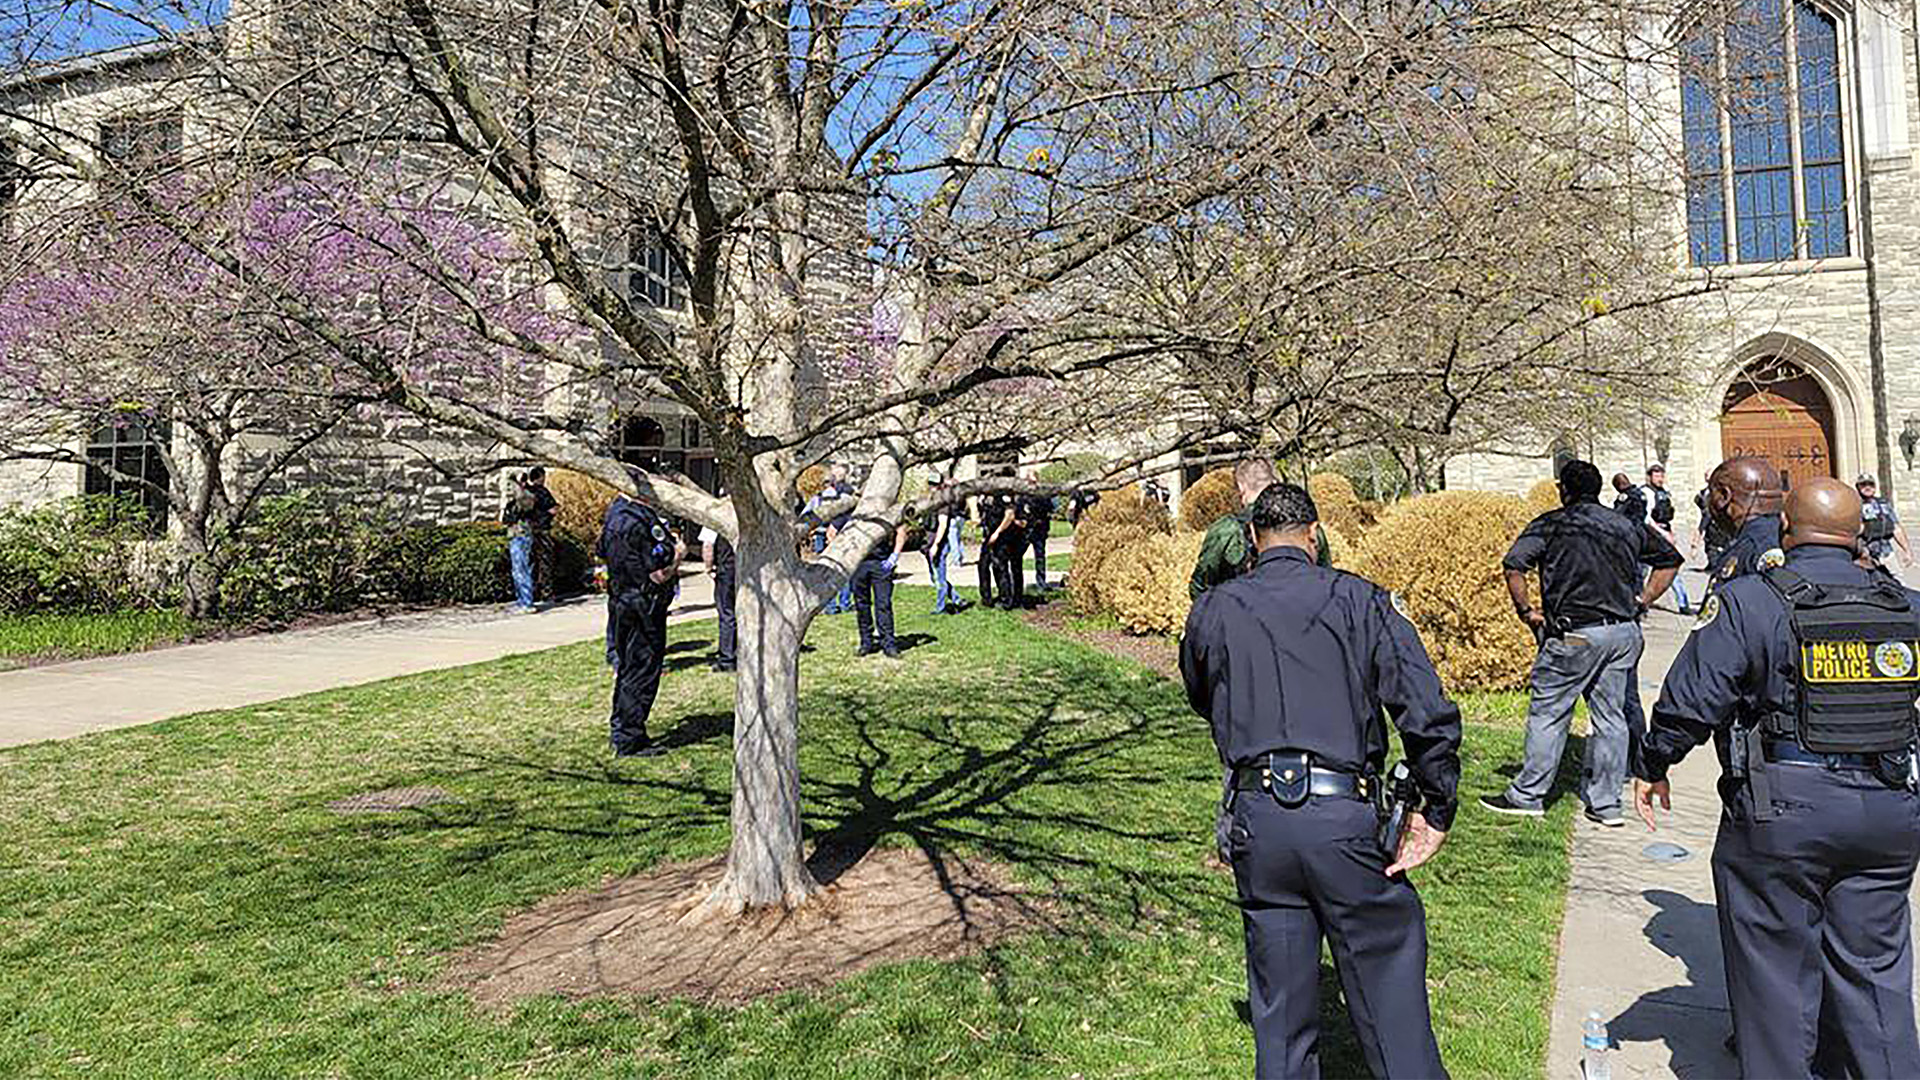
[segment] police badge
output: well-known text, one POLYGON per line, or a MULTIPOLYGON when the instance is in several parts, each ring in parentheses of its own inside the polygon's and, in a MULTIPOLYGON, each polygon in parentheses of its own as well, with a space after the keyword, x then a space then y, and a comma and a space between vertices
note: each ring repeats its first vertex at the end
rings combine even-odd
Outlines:
POLYGON ((1701 607, 1696 621, 1692 629, 1697 631, 1711 623, 1720 613, 1721 604, 1718 595, 1709 594, 1701 607))

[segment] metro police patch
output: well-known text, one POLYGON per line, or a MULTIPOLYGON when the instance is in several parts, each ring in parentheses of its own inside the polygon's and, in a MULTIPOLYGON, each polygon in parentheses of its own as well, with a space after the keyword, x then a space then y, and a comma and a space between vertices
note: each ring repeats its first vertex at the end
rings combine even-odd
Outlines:
POLYGON ((1710 594, 1700 608, 1700 612, 1693 628, 1694 632, 1711 623, 1719 615, 1721 608, 1719 596, 1710 594))
POLYGON ((1758 567, 1762 569, 1770 569, 1784 566, 1786 560, 1784 552, 1781 548, 1776 547, 1768 550, 1758 557, 1757 562, 1758 567))

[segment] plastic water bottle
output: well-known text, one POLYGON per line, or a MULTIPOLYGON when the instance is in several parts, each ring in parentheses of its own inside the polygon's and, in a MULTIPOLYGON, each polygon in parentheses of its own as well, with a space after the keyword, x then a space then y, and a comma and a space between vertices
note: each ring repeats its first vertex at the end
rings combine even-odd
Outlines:
POLYGON ((1583 1028, 1583 1069, 1586 1080, 1610 1080, 1610 1063, 1607 1055, 1609 1040, 1606 1025, 1598 1011, 1589 1013, 1583 1028))

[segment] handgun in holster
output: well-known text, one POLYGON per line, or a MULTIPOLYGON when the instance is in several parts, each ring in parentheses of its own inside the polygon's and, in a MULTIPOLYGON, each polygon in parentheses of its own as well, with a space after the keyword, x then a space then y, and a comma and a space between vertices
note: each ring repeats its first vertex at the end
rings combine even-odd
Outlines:
POLYGON ((1383 804, 1379 808, 1381 818, 1377 833, 1378 842, 1390 861, 1396 858, 1411 815, 1420 809, 1422 796, 1406 762, 1401 760, 1393 766, 1386 781, 1379 789, 1383 804))

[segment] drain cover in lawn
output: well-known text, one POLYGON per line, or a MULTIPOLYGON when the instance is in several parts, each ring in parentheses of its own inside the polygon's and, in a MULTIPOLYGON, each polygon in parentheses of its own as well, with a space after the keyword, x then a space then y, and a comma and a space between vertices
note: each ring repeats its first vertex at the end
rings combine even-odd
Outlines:
POLYGON ((364 793, 329 802, 326 808, 340 814, 394 812, 455 800, 451 793, 437 787, 425 786, 386 789, 364 793))

